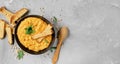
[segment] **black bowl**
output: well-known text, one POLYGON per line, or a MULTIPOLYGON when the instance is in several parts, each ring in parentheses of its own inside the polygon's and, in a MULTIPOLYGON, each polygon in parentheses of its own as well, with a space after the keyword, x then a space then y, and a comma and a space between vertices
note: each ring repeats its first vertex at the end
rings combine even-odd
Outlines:
POLYGON ((24 17, 23 16, 20 20, 19 18, 17 25, 15 27, 15 35, 16 41, 20 48, 27 52, 31 54, 40 54, 44 53, 49 50, 51 46, 52 46, 54 42, 56 37, 55 34, 55 28, 48 20, 41 16, 37 15, 29 15, 24 17), (36 17, 41 19, 48 24, 51 24, 53 26, 52 31, 53 29, 52 40, 49 46, 46 48, 37 52, 36 52, 32 50, 30 50, 20 43, 20 42, 17 35, 17 30, 20 24, 24 19, 28 18, 29 17, 36 17))

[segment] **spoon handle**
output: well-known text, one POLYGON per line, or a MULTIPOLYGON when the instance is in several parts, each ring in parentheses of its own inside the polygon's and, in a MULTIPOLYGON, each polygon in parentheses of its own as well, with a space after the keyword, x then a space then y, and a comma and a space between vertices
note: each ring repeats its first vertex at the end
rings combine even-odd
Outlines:
POLYGON ((61 47, 62 43, 61 39, 58 43, 57 47, 54 53, 54 55, 52 59, 52 63, 55 64, 56 64, 58 59, 61 47))

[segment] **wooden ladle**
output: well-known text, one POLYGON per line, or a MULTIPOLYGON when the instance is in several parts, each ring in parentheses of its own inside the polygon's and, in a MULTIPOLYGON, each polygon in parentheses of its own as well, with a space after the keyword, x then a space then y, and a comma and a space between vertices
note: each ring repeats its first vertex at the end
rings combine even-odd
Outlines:
POLYGON ((64 26, 60 28, 62 29, 59 30, 58 37, 58 44, 54 54, 52 59, 52 63, 55 64, 56 64, 57 60, 58 60, 61 47, 61 46, 63 42, 67 37, 69 32, 68 27, 64 26))

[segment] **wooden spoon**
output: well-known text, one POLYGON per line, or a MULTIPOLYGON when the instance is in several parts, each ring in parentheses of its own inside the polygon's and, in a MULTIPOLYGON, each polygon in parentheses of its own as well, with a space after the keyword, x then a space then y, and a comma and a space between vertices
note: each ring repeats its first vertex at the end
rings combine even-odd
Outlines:
POLYGON ((61 46, 63 42, 66 38, 68 35, 69 30, 68 29, 66 26, 64 26, 59 30, 58 37, 58 44, 54 54, 52 59, 52 63, 55 64, 56 64, 56 63, 58 59, 61 47, 61 46))

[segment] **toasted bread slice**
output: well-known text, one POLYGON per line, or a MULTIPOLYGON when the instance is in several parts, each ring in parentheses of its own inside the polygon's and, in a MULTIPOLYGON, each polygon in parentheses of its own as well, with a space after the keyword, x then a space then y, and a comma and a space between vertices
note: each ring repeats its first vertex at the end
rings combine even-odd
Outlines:
POLYGON ((10 22, 10 20, 13 15, 13 13, 7 10, 5 7, 1 7, 0 9, 0 13, 2 13, 10 22))
POLYGON ((7 23, 6 25, 6 29, 5 27, 7 35, 9 44, 13 44, 14 42, 14 37, 12 33, 13 33, 12 30, 12 29, 7 23))
POLYGON ((39 38, 38 37, 37 41, 40 42, 45 38, 43 37, 39 38))
POLYGON ((43 32, 32 36, 33 39, 37 39, 45 36, 53 34, 52 33, 52 27, 49 23, 48 25, 44 31, 43 32))
POLYGON ((25 15, 28 11, 28 9, 24 8, 21 9, 14 14, 11 18, 10 22, 12 23, 12 26, 15 26, 15 22, 20 18, 25 15))
POLYGON ((5 21, 0 19, 0 39, 3 39, 5 34, 5 21))

